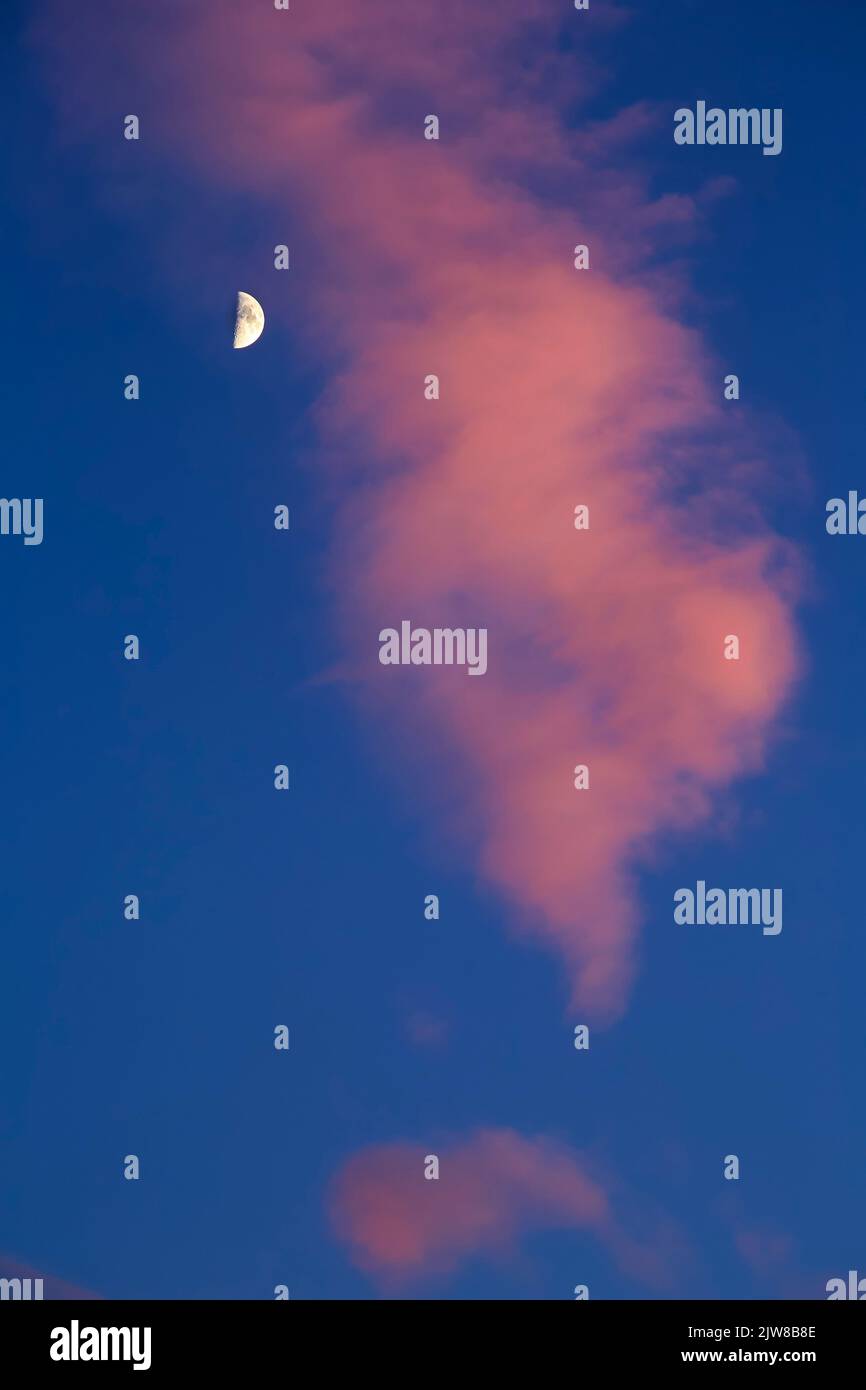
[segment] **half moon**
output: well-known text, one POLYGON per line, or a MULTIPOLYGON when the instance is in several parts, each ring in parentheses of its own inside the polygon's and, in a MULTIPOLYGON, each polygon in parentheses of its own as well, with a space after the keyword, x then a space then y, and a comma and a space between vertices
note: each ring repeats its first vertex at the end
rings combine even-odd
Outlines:
POLYGON ((255 342, 260 336, 264 327, 264 312, 258 301, 246 292, 238 292, 237 297, 233 345, 234 349, 244 348, 255 342))

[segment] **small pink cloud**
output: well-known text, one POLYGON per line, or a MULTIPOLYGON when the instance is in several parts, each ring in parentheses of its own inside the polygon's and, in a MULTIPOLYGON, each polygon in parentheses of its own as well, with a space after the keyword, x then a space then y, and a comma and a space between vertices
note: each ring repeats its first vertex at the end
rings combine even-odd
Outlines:
POLYGON ((513 1254, 523 1234, 552 1229, 581 1231, 597 1239, 626 1273, 651 1287, 669 1286, 684 1252, 683 1242, 670 1225, 660 1224, 650 1238, 634 1238, 624 1233, 614 1214, 608 1185, 595 1173, 588 1159, 547 1136, 527 1138, 510 1129, 483 1129, 446 1148, 438 1147, 439 1179, 424 1177, 427 1153, 422 1146, 403 1142, 370 1147, 350 1158, 333 1180, 328 1201, 334 1231, 350 1248, 353 1260, 365 1271, 389 1284, 449 1273, 472 1256, 502 1257, 513 1254))

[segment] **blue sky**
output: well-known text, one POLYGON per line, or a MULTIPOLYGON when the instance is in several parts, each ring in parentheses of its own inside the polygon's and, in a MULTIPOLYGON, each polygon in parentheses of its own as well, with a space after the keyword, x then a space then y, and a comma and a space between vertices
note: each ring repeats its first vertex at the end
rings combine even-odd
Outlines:
MULTIPOLYGON (((695 321, 758 412, 790 431, 791 479, 779 478, 768 505, 773 526, 801 546, 813 574, 801 617, 807 668, 766 769, 724 794, 717 824, 672 842, 640 880, 641 968, 628 1012, 593 1041, 591 1065, 572 1049, 565 985, 555 959, 504 932, 502 906, 439 836, 421 786, 401 784, 387 736, 370 728, 344 687, 318 678, 339 657, 323 577, 330 514, 308 459, 315 440, 308 414, 327 368, 275 332, 233 359, 221 319, 235 287, 254 289, 263 244, 240 198, 193 188, 171 171, 106 205, 100 152, 63 127, 25 29, 31 6, 10 4, 3 22, 5 257, 13 322, 3 341, 6 424, 2 495, 45 498, 44 544, 1 539, 3 679, 2 1052, 7 1061, 0 1091, 0 1251, 107 1297, 266 1298, 280 1281, 298 1298, 365 1299, 379 1292, 330 1232, 323 1197, 328 1179, 352 1151, 405 1136, 430 1143, 481 1124, 556 1135, 616 1170, 638 1207, 661 1208, 687 1232, 695 1254, 676 1292, 696 1297, 754 1297, 823 1284, 864 1259, 862 855, 863 539, 827 537, 825 500, 863 487, 863 224, 860 69, 865 18, 859 5, 670 3, 607 38, 600 116, 635 101, 782 106, 786 142, 777 160, 714 150, 716 172, 738 179, 691 253, 695 321), (783 884, 786 925, 780 938, 671 932, 671 890, 705 877, 721 884, 783 884), (154 263, 155 238, 200 251, 200 279, 186 300, 154 263), (736 1251, 738 1228, 785 1234, 790 1254, 762 1279, 736 1251), (442 1021, 440 1045, 413 1044, 408 1022, 419 1013, 442 1021), (121 381, 130 370, 142 376, 142 401, 124 402, 121 381), (742 1155, 742 1181, 721 1182, 721 1157, 742 1155), (292 1029, 289 1055, 273 1052, 271 1030, 283 1021, 292 1029), (291 765, 291 794, 272 791, 274 763, 291 765), (290 504, 291 532, 272 531, 272 506, 290 504), (123 895, 141 894, 142 921, 123 921, 123 895), (122 661, 122 638, 140 634, 142 661, 122 661), (126 1153, 141 1156, 142 1181, 122 1181, 126 1153), (424 922, 425 893, 441 897, 441 921, 424 922)), ((421 1297, 564 1298, 582 1276, 600 1298, 643 1296, 587 1236, 529 1232, 512 1260, 471 1259, 449 1278, 421 1283, 421 1297)), ((674 148, 649 150, 656 191, 688 191, 707 176, 709 152, 674 148)), ((292 318, 294 287, 270 289, 269 319, 292 318)))

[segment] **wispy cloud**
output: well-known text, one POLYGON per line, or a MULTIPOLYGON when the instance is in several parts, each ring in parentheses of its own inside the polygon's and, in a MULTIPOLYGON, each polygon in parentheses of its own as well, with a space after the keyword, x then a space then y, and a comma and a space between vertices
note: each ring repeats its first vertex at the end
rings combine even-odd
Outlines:
POLYGON ((510 1258, 527 1234, 548 1229, 579 1230, 598 1243, 627 1275, 655 1291, 670 1289, 689 1264, 684 1241, 669 1223, 661 1223, 637 1238, 624 1230, 607 1184, 587 1158, 548 1136, 523 1136, 510 1129, 481 1129, 439 1151, 440 1178, 424 1178, 426 1152, 419 1144, 397 1143, 369 1147, 350 1158, 333 1180, 329 1204, 333 1228, 360 1267, 389 1287, 449 1274, 471 1257, 510 1258))

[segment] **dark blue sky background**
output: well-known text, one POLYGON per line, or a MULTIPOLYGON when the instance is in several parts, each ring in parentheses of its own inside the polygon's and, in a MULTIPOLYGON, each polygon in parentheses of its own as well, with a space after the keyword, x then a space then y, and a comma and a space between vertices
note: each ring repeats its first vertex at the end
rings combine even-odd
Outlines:
MULTIPOLYGON (((3 340, 4 447, 0 494, 46 499, 43 546, 0 538, 2 713, 0 1251, 108 1297, 265 1298, 283 1281, 294 1298, 377 1296, 330 1233, 323 1200, 328 1177, 361 1145, 410 1137, 430 1148, 480 1124, 555 1134, 619 1172, 636 1205, 664 1209, 684 1228, 696 1253, 676 1292, 697 1297, 822 1296, 827 1278, 866 1264, 863 991, 864 539, 826 536, 825 500, 866 484, 864 467, 862 66, 866 20, 860 4, 667 2, 641 11, 606 47, 610 79, 596 106, 601 115, 637 100, 784 107, 784 153, 678 149, 666 138, 650 151, 656 192, 693 189, 713 171, 736 176, 740 189, 715 207, 692 259, 697 321, 753 406, 792 429, 791 479, 771 499, 771 523, 803 546, 814 576, 802 617, 808 668, 765 773, 737 785, 719 809, 735 826, 670 843, 642 882, 642 969, 626 1017, 576 1054, 559 963, 503 931, 504 909, 438 839, 423 788, 400 785, 387 741, 370 732, 346 689, 317 679, 338 657, 322 575, 331 519, 309 463, 312 435, 306 414, 323 378, 295 326, 292 278, 270 272, 271 227, 251 226, 244 201, 150 175, 106 201, 102 155, 65 131, 24 32, 32 6, 9 3, 2 21, 4 260, 8 318, 3 340), (785 914, 782 936, 674 930, 671 892, 702 877, 722 885, 782 885, 785 914), (254 351, 232 355, 225 318, 234 289, 260 290, 267 274, 268 329, 254 351), (791 1254, 761 1278, 734 1248, 739 1228, 787 1235, 791 1254), (187 298, 160 271, 166 243, 202 269, 187 298), (438 1046, 413 1043, 408 1020, 421 1013, 444 1022, 438 1046), (741 1182, 721 1181, 722 1155, 741 1155, 741 1182), (272 790, 274 763, 291 766, 291 793, 272 790), (124 634, 141 636, 142 661, 122 660, 124 634), (142 921, 123 921, 123 896, 141 895, 142 921), (275 503, 291 506, 291 532, 272 530, 275 503), (141 375, 142 400, 123 401, 125 373, 141 375), (289 1054, 272 1050, 274 1024, 291 1027, 289 1054), (141 1156, 141 1182, 121 1178, 126 1153, 141 1156), (441 921, 424 922, 423 898, 441 895, 441 921)), ((514 1262, 477 1261, 419 1291, 435 1298, 568 1298, 579 1281, 596 1297, 643 1296, 587 1235, 527 1235, 514 1262)))

